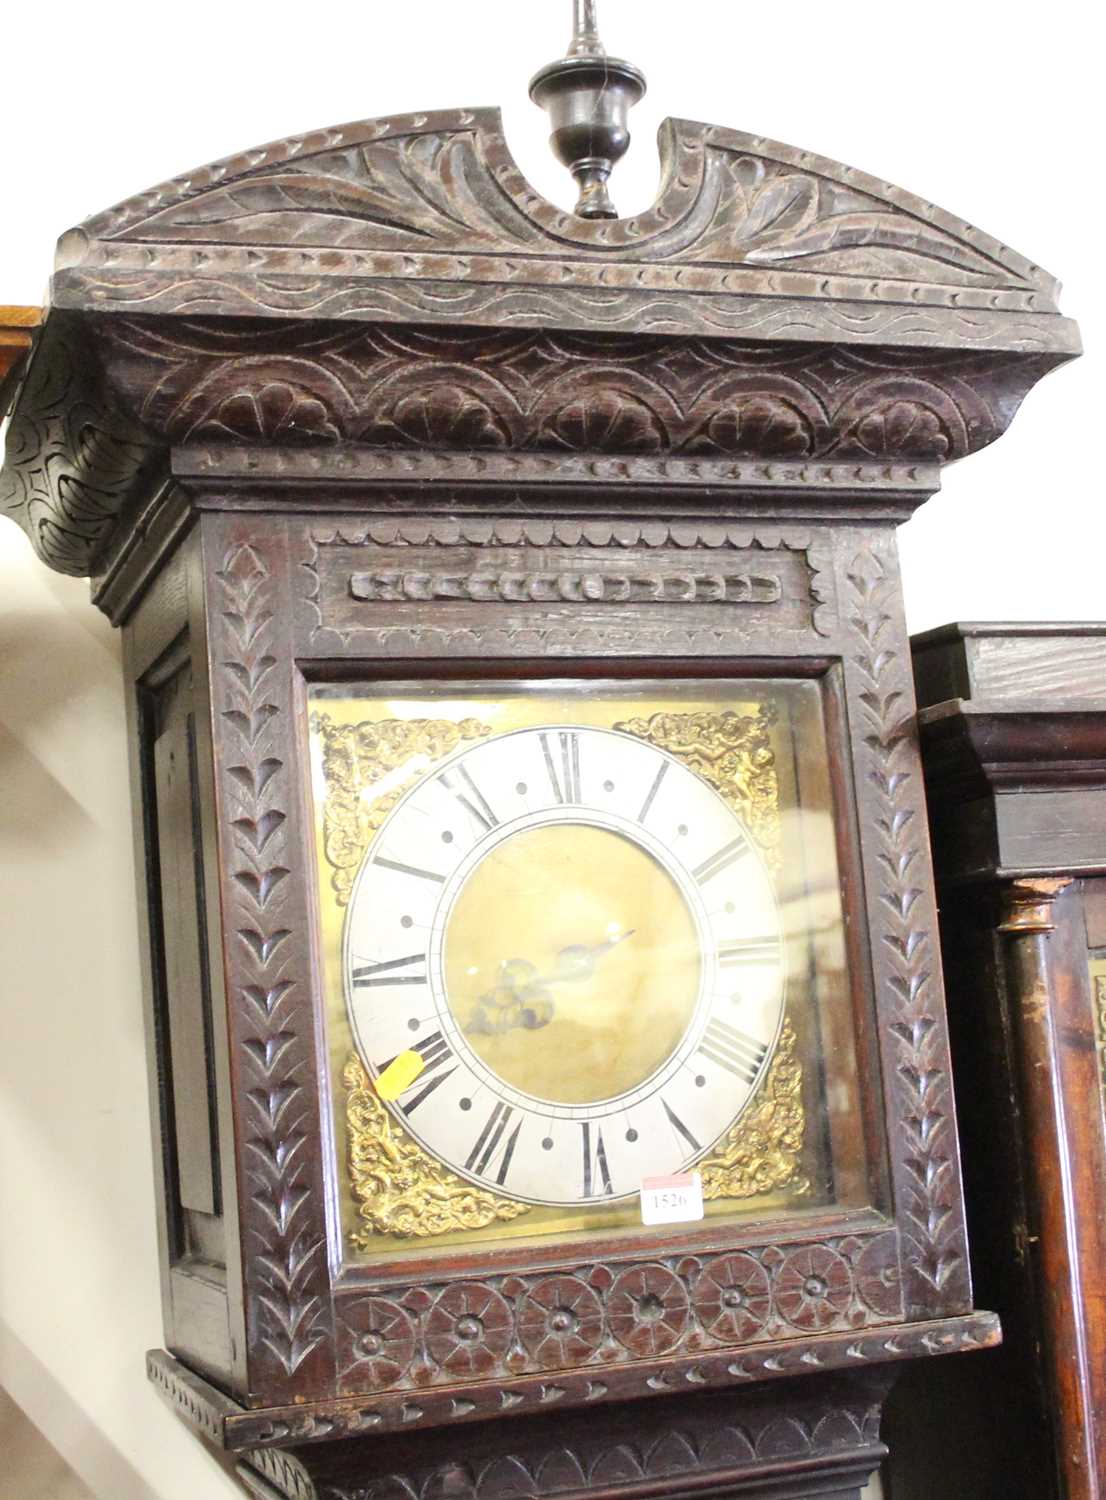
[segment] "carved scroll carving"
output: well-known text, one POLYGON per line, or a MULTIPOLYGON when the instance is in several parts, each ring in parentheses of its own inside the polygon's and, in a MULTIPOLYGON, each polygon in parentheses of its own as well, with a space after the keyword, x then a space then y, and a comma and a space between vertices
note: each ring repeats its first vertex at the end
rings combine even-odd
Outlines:
POLYGON ((489 325, 581 327, 834 342, 943 343, 1040 349, 1073 347, 1071 327, 1056 316, 1056 283, 1038 268, 949 214, 856 170, 759 137, 687 121, 666 121, 661 133, 663 196, 651 211, 622 221, 589 223, 561 211, 534 194, 511 159, 496 110, 442 112, 349 124, 295 138, 218 162, 101 213, 62 239, 53 295, 58 305, 233 314, 383 321, 467 321, 489 325))
POLYGON ((69 321, 54 317, 44 330, 30 359, 7 432, 3 468, 0 472, 0 512, 6 513, 26 532, 38 556, 55 571, 76 576, 89 574, 98 555, 109 543, 119 514, 128 501, 156 482, 162 450, 103 384, 89 337, 69 321))
POLYGON ((362 602, 389 603, 405 601, 463 600, 468 602, 621 604, 649 603, 774 604, 783 596, 780 577, 768 574, 687 571, 555 572, 499 572, 485 569, 468 573, 385 570, 351 575, 350 596, 362 602))

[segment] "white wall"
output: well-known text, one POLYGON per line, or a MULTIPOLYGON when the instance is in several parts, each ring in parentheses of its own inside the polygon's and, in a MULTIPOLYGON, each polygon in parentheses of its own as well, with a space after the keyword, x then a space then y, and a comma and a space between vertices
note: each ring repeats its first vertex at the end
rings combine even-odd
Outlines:
MULTIPOLYGON (((193 1500, 238 1492, 145 1383, 141 1353, 160 1339, 118 640, 88 604, 84 584, 45 572, 15 527, 0 525, 0 975, 0 1381, 94 1495, 119 1500, 193 1500)), ((1081 322, 1089 355, 1043 383, 1000 444, 946 474, 945 488, 901 534, 910 620, 916 630, 956 618, 1102 618, 1105 538, 1095 397, 1106 333, 1098 210, 1101 163, 1091 158, 1103 91, 1086 5, 1058 0, 1032 25, 1009 8, 936 0, 922 7, 861 0, 835 6, 795 0, 787 7, 601 0, 606 43, 646 69, 652 92, 635 113, 637 144, 614 182, 624 214, 650 204, 656 184, 655 126, 667 113, 722 123, 802 145, 888 178, 968 218, 1066 279, 1065 310, 1081 322)), ((25 4, 5 16, 5 130, 0 141, 0 303, 40 302, 57 234, 87 215, 184 169, 274 137, 358 117, 431 107, 501 103, 513 151, 537 188, 568 206, 572 187, 544 145, 544 120, 525 98, 528 74, 565 47, 569 0, 422 0, 421 5, 244 6, 206 0, 173 6, 109 2, 70 10, 25 4), (318 35, 300 36, 303 13, 317 18, 318 35)), ((28 1494, 28 1479, 0 1467, 0 1496, 28 1494)))

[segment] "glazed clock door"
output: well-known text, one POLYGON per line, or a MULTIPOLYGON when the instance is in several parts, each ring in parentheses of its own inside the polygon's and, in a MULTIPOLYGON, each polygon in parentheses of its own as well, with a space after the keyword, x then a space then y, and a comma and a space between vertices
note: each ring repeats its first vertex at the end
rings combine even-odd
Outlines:
POLYGON ((779 680, 679 684, 551 682, 320 685, 312 690, 311 734, 338 1179, 348 1255, 388 1255, 427 1240, 442 1248, 484 1240, 642 1226, 642 1181, 698 1171, 708 1217, 873 1201, 858 1101, 822 684, 779 680))

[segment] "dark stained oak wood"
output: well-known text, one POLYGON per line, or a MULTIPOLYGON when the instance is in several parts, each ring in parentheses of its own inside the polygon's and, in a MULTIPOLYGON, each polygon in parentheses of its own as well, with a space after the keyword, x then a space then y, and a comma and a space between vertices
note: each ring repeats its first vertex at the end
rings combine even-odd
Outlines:
MULTIPOLYGON (((999 437, 1035 381, 1079 351, 1051 276, 960 220, 852 168, 737 132, 676 120, 663 127, 664 187, 656 208, 631 220, 578 220, 533 195, 512 163, 495 111, 450 111, 343 125, 234 157, 108 210, 62 238, 47 316, 15 400, 0 502, 52 568, 92 578, 94 600, 124 632, 133 745, 166 1348, 149 1356, 150 1379, 209 1443, 237 1455, 242 1483, 264 1500, 517 1495, 855 1497, 884 1452, 878 1415, 898 1368, 996 1345, 998 1320, 973 1304, 931 865, 895 528, 939 486, 941 466, 999 437), (342 1265, 308 796, 307 689, 312 682, 711 679, 774 677, 817 683, 830 746, 818 774, 832 803, 849 953, 828 1045, 858 1058, 834 1149, 849 1196, 815 1209, 761 1209, 738 1220, 478 1245, 342 1265), (596 1308, 595 1331, 546 1364, 523 1335, 526 1306, 556 1306, 567 1285, 596 1308), (709 1308, 753 1266, 765 1315, 721 1323, 709 1308), (836 1277, 837 1302, 817 1316, 804 1299, 820 1265, 836 1277), (657 1304, 672 1314, 663 1349, 646 1326, 657 1304), (462 1321, 472 1357, 451 1359, 462 1321)), ((995 756, 982 728, 972 774, 986 776, 995 756)))

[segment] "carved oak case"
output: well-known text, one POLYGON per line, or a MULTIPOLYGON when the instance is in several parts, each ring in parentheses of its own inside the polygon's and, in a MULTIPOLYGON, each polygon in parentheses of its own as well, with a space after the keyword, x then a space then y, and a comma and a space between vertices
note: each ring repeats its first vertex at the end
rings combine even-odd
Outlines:
MULTIPOLYGON (((208 1440, 241 1456, 240 1474, 257 1495, 619 1493, 726 1486, 734 1494, 854 1496, 880 1458, 879 1407, 896 1362, 994 1344, 997 1320, 972 1308, 909 651, 896 560, 895 526, 938 487, 940 467, 998 438, 1032 384, 1079 349, 1047 274, 958 219, 853 169, 754 136, 679 120, 662 127, 663 185, 655 208, 635 219, 583 220, 540 200, 514 167, 494 110, 361 121, 244 153, 122 203, 62 237, 47 316, 15 393, 0 500, 51 568, 91 576, 94 601, 124 630, 134 729, 136 802, 147 883, 151 1073, 159 1161, 166 1352, 150 1355, 149 1375, 208 1440), (708 1210, 703 1221, 647 1228, 634 1207, 586 1221, 512 1197, 503 1156, 494 1181, 430 1157, 384 1104, 376 1060, 334 1042, 343 1020, 337 936, 386 819, 408 806, 410 761, 479 753, 503 694, 526 714, 559 691, 617 735, 704 782, 778 894, 821 838, 828 937, 790 965, 776 1028, 757 1053, 743 1114, 699 1161, 708 1210), (413 701, 477 705, 410 718, 413 701), (373 696, 409 705, 389 718, 363 708, 373 696)), ((611 1181, 585 1130, 586 1183, 611 1181)))

